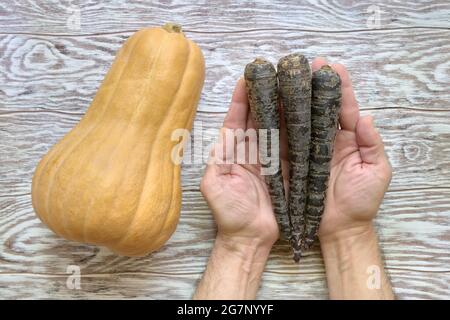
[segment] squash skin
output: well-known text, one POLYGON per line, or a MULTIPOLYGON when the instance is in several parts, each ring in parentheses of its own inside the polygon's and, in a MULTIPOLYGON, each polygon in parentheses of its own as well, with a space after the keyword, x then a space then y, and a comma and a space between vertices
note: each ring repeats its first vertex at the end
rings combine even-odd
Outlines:
POLYGON ((171 140, 172 131, 179 128, 191 129, 204 80, 205 67, 202 53, 197 45, 169 26, 169 29, 161 28, 143 29, 132 35, 123 45, 86 113, 79 123, 42 158, 37 167, 32 182, 32 204, 39 218, 53 231, 66 239, 106 246, 118 254, 129 256, 143 256, 160 248, 170 237, 175 230, 178 222, 181 205, 180 166, 173 163, 171 157, 172 148, 179 142, 171 140))

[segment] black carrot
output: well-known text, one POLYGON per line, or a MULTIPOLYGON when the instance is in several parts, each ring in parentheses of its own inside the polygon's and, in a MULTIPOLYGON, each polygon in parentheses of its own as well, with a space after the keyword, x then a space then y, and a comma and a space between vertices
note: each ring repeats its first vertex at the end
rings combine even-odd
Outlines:
POLYGON ((325 200, 330 172, 330 165, 332 157, 335 138, 338 125, 338 119, 341 102, 341 81, 339 75, 329 66, 325 66, 313 73, 312 78, 311 126, 311 142, 309 168, 308 183, 308 196, 306 208, 306 227, 303 239, 302 249, 306 250, 310 248, 314 242, 318 231, 322 215, 324 211, 325 200))
POLYGON ((250 108, 256 122, 258 129, 267 129, 267 144, 261 143, 261 136, 259 136, 260 141, 259 146, 262 169, 269 166, 266 150, 275 149, 277 153, 276 158, 278 162, 275 165, 277 168, 274 173, 265 175, 265 180, 267 184, 271 198, 274 211, 279 226, 282 239, 289 239, 289 222, 282 175, 281 170, 279 154, 279 139, 275 139, 271 135, 270 129, 277 129, 278 134, 280 126, 280 121, 277 102, 278 98, 278 94, 277 75, 274 66, 269 62, 263 59, 258 58, 246 66, 244 75, 246 83, 247 90, 250 108), (277 145, 272 145, 277 142, 278 141, 277 145))
POLYGON ((278 70, 279 90, 283 108, 287 131, 290 169, 289 194, 289 200, 288 204, 291 230, 291 243, 294 253, 294 260, 299 261, 301 254, 301 238, 305 230, 305 211, 307 192, 307 185, 309 164, 311 117, 311 72, 308 60, 302 54, 291 54, 280 59, 278 65, 278 70))

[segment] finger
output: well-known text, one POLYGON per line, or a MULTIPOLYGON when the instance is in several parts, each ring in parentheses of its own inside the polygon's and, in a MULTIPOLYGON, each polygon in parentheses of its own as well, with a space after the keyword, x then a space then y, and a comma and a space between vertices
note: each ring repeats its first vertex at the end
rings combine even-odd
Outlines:
MULTIPOLYGON (((350 154, 359 150, 359 148, 356 140, 356 136, 355 132, 351 132, 346 130, 337 130, 336 136, 334 144, 334 149, 331 164, 332 167, 339 163, 350 154)), ((359 161, 361 159, 358 159, 358 163, 359 161)))
POLYGON ((360 117, 359 113, 359 109, 354 93, 351 80, 348 72, 345 67, 341 64, 332 64, 332 68, 339 74, 341 81, 342 98, 340 115, 339 120, 340 125, 342 129, 352 131, 354 132, 356 129, 356 125, 360 117))
POLYGON ((232 129, 224 127, 219 130, 220 132, 219 142, 215 148, 215 156, 217 164, 220 160, 223 163, 232 163, 234 159, 235 154, 234 150, 236 141, 235 140, 235 129, 232 129))
POLYGON ((356 140, 358 144, 361 158, 364 163, 375 164, 380 163, 386 159, 384 149, 384 145, 381 137, 374 125, 372 116, 361 117, 358 122, 356 128, 356 140))
POLYGON ((218 175, 217 174, 216 166, 212 157, 210 157, 210 159, 207 163, 205 167, 205 171, 204 172, 202 181, 203 183, 203 180, 206 180, 210 177, 218 175))
MULTIPOLYGON (((205 168, 205 170, 201 183, 204 184, 204 181, 214 181, 214 178, 222 175, 226 175, 231 173, 232 169, 232 165, 230 164, 207 164, 205 168)), ((207 188, 209 186, 203 186, 202 190, 203 189, 207 188)))
POLYGON ((318 57, 314 59, 311 66, 312 72, 319 70, 322 66, 327 65, 328 63, 326 59, 321 57, 318 57))
POLYGON ((224 121, 223 126, 227 128, 234 129, 240 128, 244 130, 246 129, 247 120, 248 114, 248 104, 246 88, 244 79, 240 78, 237 82, 236 86, 233 93, 230 106, 227 114, 224 121))
POLYGON ((207 181, 213 177, 217 176, 216 162, 215 157, 215 150, 216 145, 215 144, 211 150, 210 155, 206 163, 206 164, 201 184, 204 184, 204 181, 207 181))
POLYGON ((247 131, 249 129, 256 129, 256 123, 254 119, 253 114, 250 112, 248 112, 247 122, 246 127, 247 131))
POLYGON ((244 144, 245 152, 245 163, 248 164, 253 165, 257 165, 259 164, 258 159, 258 142, 257 133, 256 129, 248 128, 246 132, 246 136, 247 138, 244 144))
POLYGON ((227 174, 231 172, 231 164, 227 164, 224 154, 224 148, 223 144, 219 143, 215 143, 212 148, 210 154, 209 158, 206 165, 205 172, 204 176, 209 175, 215 176, 223 174, 227 174))

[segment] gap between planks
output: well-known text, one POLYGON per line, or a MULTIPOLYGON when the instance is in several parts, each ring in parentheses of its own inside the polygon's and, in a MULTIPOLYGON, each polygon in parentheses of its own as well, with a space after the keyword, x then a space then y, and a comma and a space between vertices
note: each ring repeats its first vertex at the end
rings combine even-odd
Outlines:
MULTIPOLYGON (((67 112, 58 110, 54 110, 42 108, 43 109, 27 110, 20 110, 4 111, 0 111, 0 116, 4 116, 14 114, 22 114, 45 113, 58 114, 70 116, 77 116, 82 117, 86 113, 72 112, 67 112)), ((404 110, 416 112, 421 113, 435 112, 439 112, 443 113, 448 112, 450 113, 450 109, 437 109, 417 108, 411 107, 394 106, 390 107, 360 107, 359 110, 365 112, 365 111, 388 110, 404 110)), ((226 112, 222 111, 210 111, 198 110, 196 114, 215 115, 226 115, 226 112)))
MULTIPOLYGON (((450 187, 447 187, 444 186, 440 187, 421 187, 402 189, 403 188, 392 189, 388 189, 386 193, 397 193, 413 191, 432 191, 430 192, 441 190, 446 191, 450 191, 450 187)), ((0 198, 8 198, 13 197, 18 198, 20 197, 31 196, 31 192, 29 193, 14 194, 2 195, 0 193, 0 198)), ((182 189, 183 193, 190 192, 198 192, 200 191, 199 187, 197 188, 190 187, 186 187, 182 189)))
MULTIPOLYGON (((144 276, 148 275, 159 276, 174 276, 178 277, 189 276, 199 276, 203 274, 203 271, 195 272, 178 272, 174 273, 162 272, 140 272, 132 271, 126 272, 120 271, 122 272, 96 273, 83 273, 82 276, 85 277, 95 278, 96 277, 107 277, 121 275, 129 275, 144 276)), ((426 270, 410 268, 392 267, 385 267, 385 269, 388 273, 405 272, 412 272, 428 274, 450 274, 450 269, 446 270, 426 270)), ((5 276, 30 276, 53 277, 67 277, 67 273, 47 273, 15 272, 0 272, 0 277, 5 276)), ((270 270, 265 270, 264 274, 282 275, 314 275, 318 276, 326 274, 323 272, 313 272, 315 271, 307 272, 304 271, 282 272, 270 270)))
MULTIPOLYGON (((411 26, 409 27, 391 27, 372 29, 344 29, 338 30, 326 29, 322 30, 322 29, 282 28, 259 28, 238 30, 228 31, 224 30, 212 31, 206 31, 183 29, 183 32, 187 34, 191 33, 200 34, 237 34, 257 32, 274 31, 276 32, 281 31, 315 33, 335 34, 356 33, 368 33, 383 32, 407 30, 446 30, 450 31, 450 27, 428 26, 411 26)), ((33 36, 56 37, 62 36, 67 37, 83 37, 109 35, 117 35, 133 33, 140 29, 130 29, 128 30, 110 32, 88 33, 73 34, 67 33, 44 33, 22 32, 0 32, 0 35, 22 35, 33 36)))

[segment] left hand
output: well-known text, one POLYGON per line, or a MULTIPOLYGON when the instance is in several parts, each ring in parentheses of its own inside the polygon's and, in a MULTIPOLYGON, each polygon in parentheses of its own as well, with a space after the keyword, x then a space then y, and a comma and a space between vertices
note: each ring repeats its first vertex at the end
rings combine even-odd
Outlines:
MULTIPOLYGON (((351 237, 357 234, 366 232, 372 228, 372 222, 377 213, 392 176, 392 170, 386 154, 381 136, 374 126, 373 119, 369 116, 361 117, 349 74, 344 66, 340 64, 331 64, 332 68, 339 74, 342 84, 342 104, 339 118, 340 128, 337 132, 331 164, 330 176, 326 199, 325 208, 318 235, 322 243, 337 237, 351 237)), ((322 66, 328 64, 326 60, 318 58, 313 61, 312 70, 318 70, 322 66)))

